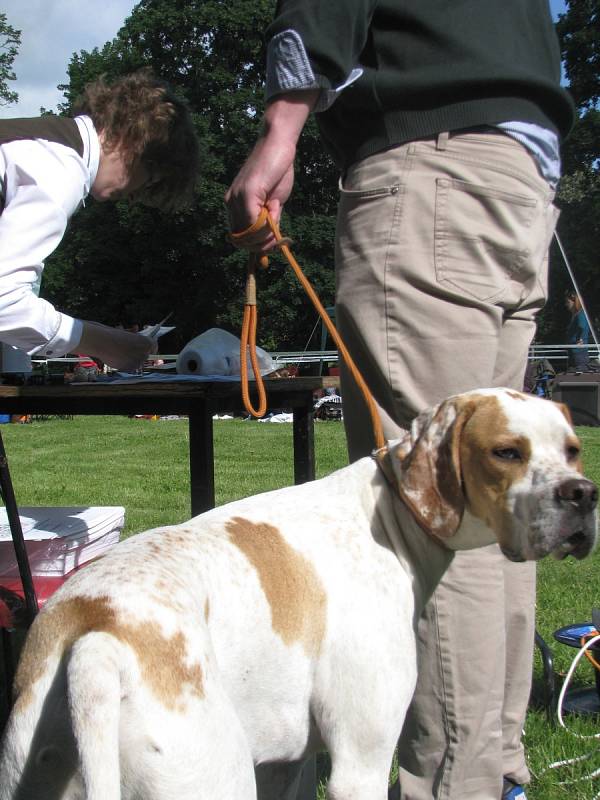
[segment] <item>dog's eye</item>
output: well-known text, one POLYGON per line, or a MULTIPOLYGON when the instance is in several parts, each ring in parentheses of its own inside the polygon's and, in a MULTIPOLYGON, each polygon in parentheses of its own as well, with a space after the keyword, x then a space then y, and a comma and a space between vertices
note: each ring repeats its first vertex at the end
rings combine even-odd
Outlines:
POLYGON ((580 455, 580 449, 576 446, 572 445, 572 446, 567 447, 567 461, 574 461, 578 459, 580 455))
POLYGON ((517 448, 507 447, 502 448, 496 448, 493 452, 496 457, 503 460, 510 460, 521 461, 522 459, 521 454, 517 448))

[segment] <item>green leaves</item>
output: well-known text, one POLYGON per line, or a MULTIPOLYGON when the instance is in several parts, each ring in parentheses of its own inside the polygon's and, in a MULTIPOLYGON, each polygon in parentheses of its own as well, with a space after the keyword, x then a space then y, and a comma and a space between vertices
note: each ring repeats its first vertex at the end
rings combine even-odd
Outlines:
POLYGON ((567 0, 568 11, 559 17, 557 28, 561 43, 561 48, 565 71, 571 93, 578 107, 588 108, 596 104, 600 99, 600 0, 567 0))
MULTIPOLYGON (((146 64, 175 87, 190 103, 201 144, 201 173, 192 207, 184 213, 169 215, 140 207, 98 205, 92 201, 73 221, 62 245, 47 264, 41 293, 62 309, 76 315, 112 324, 125 321, 152 322, 174 310, 173 322, 177 327, 164 346, 173 353, 201 331, 218 324, 239 336, 243 304, 247 255, 233 249, 228 240, 223 195, 255 143, 264 106, 265 30, 274 13, 275 0, 143 0, 137 4, 116 37, 101 49, 75 54, 69 65, 65 112, 87 82, 103 74, 111 78, 146 64)), ((294 252, 327 305, 333 304, 333 245, 338 177, 312 122, 306 128, 299 146, 295 189, 283 221, 283 230, 296 241, 294 252)), ((264 347, 302 349, 317 318, 288 267, 283 267, 279 256, 274 256, 271 268, 259 278, 259 341, 264 347)))
POLYGON ((18 94, 9 88, 8 82, 17 79, 13 69, 13 62, 18 53, 18 49, 21 43, 21 31, 14 28, 7 22, 7 18, 5 13, 0 12, 0 105, 6 105, 17 102, 18 98, 18 94))

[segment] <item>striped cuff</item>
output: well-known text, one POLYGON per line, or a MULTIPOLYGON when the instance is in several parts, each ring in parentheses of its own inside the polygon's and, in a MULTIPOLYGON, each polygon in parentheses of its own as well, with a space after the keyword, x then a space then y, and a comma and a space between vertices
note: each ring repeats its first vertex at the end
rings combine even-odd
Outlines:
POLYGON ((332 105, 343 90, 361 76, 364 71, 360 68, 354 68, 344 82, 339 87, 332 87, 328 78, 314 73, 300 35, 295 30, 289 29, 276 34, 269 42, 267 53, 266 97, 267 101, 279 94, 291 91, 321 89, 320 96, 314 109, 315 112, 324 111, 332 105))

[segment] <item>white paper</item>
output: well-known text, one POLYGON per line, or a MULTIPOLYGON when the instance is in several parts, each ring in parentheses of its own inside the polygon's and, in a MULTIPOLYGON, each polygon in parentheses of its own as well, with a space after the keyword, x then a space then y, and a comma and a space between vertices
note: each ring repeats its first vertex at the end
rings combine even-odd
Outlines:
MULTIPOLYGON (((61 576, 103 553, 119 541, 121 531, 124 525, 125 508, 118 506, 108 507, 19 507, 19 513, 32 575, 61 576)), ((19 575, 6 509, 2 508, 0 512, 0 576, 15 576, 19 575)))
POLYGON ((157 339, 161 336, 175 329, 175 326, 164 326, 164 323, 171 317, 173 312, 170 312, 163 320, 155 325, 147 326, 139 333, 150 338, 157 339))

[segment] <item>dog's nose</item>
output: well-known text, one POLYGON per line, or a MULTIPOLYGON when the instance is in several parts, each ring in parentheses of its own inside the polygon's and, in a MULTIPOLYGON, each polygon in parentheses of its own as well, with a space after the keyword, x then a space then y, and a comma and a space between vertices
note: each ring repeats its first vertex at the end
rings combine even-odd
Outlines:
POLYGON ((596 507, 598 499, 598 489, 594 483, 584 478, 570 478, 559 485, 555 491, 555 497, 558 503, 562 505, 570 504, 583 514, 589 513, 596 507))

